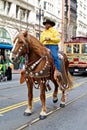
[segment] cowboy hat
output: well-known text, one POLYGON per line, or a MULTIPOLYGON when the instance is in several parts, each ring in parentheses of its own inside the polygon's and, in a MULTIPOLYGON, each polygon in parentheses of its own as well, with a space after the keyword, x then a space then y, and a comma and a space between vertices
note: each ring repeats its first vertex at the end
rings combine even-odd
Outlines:
POLYGON ((55 22, 50 20, 51 19, 46 19, 43 23, 43 25, 46 25, 46 23, 51 24, 49 25, 55 26, 55 22))

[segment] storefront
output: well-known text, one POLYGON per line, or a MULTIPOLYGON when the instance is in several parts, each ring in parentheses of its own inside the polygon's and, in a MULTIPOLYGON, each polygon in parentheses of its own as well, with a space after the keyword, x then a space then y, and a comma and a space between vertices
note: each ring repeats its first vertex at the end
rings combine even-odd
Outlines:
POLYGON ((4 59, 6 60, 10 54, 10 52, 13 46, 12 45, 11 37, 10 36, 8 32, 6 32, 8 31, 3 28, 0 28, 0 55, 3 55, 4 59))
POLYGON ((10 53, 13 46, 12 45, 11 39, 9 34, 4 28, 0 28, 0 64, 1 68, 0 73, 1 71, 0 76, 0 81, 4 79, 4 77, 7 77, 7 80, 11 80, 12 78, 12 71, 11 71, 13 66, 9 59, 10 53))

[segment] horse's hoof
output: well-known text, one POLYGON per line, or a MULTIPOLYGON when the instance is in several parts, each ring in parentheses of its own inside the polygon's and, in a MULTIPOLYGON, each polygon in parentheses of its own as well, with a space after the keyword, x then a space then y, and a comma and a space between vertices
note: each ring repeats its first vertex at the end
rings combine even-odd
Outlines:
POLYGON ((54 100, 53 99, 53 103, 57 103, 58 99, 54 100))
POLYGON ((28 113, 24 112, 24 116, 30 116, 31 114, 32 113, 28 113))
POLYGON ((44 116, 41 115, 39 116, 40 120, 44 120, 47 116, 46 115, 44 116))
POLYGON ((60 107, 63 108, 65 107, 65 104, 60 104, 60 107))

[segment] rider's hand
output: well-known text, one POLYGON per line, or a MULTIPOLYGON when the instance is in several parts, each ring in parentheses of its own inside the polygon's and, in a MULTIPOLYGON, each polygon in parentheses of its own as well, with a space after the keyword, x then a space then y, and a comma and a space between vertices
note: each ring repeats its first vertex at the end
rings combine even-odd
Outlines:
POLYGON ((45 37, 45 41, 50 41, 51 40, 48 36, 46 39, 45 37))

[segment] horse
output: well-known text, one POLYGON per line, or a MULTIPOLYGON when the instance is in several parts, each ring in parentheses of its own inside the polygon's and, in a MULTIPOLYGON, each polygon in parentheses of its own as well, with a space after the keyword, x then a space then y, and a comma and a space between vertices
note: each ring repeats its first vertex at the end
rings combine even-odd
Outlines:
POLYGON ((53 97, 53 101, 55 104, 58 100, 58 96, 57 98, 58 92, 58 88, 60 88, 62 93, 61 101, 60 103, 60 107, 65 107, 65 91, 72 86, 72 80, 68 71, 68 60, 66 56, 63 52, 60 52, 59 54, 61 61, 61 72, 60 72, 57 70, 56 69, 53 58, 50 51, 36 38, 33 35, 29 34, 28 30, 24 30, 26 31, 19 31, 19 32, 15 37, 13 43, 14 41, 14 44, 10 55, 10 59, 12 63, 17 62, 22 55, 25 59, 25 68, 21 73, 21 77, 20 82, 22 83, 25 81, 27 85, 28 91, 28 105, 25 111, 24 110, 24 115, 29 116, 32 114, 32 110, 33 94, 33 87, 36 80, 38 84, 40 91, 40 99, 42 104, 42 108, 39 117, 41 119, 45 119, 47 115, 46 104, 46 92, 47 88, 49 90, 51 89, 51 85, 49 85, 48 81, 50 80, 52 81, 54 85, 53 97), (56 72, 58 73, 55 73, 56 72))

